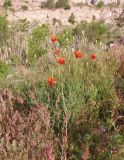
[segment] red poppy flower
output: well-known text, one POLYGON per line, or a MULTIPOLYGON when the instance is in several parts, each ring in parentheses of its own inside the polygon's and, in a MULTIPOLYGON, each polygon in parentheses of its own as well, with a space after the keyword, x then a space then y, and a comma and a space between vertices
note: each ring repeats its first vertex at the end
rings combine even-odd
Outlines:
POLYGON ((79 51, 75 51, 74 53, 76 58, 82 58, 82 53, 79 51))
POLYGON ((61 57, 58 58, 58 63, 62 65, 65 64, 65 60, 61 57))
POLYGON ((56 36, 52 36, 51 39, 52 42, 55 43, 57 42, 57 37, 56 36))
POLYGON ((90 56, 90 57, 93 61, 96 57, 96 56, 93 52, 90 56))
POLYGON ((58 55, 60 50, 59 49, 55 49, 54 52, 55 55, 58 55))
POLYGON ((57 80, 53 77, 49 77, 48 80, 48 85, 51 86, 51 87, 56 85, 57 84, 57 80))

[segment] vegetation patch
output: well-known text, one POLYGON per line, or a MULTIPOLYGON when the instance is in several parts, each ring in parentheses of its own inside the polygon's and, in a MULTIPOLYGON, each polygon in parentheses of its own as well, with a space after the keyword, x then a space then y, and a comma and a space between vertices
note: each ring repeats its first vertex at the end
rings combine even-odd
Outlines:
MULTIPOLYGON (((56 30, 52 31, 46 24, 29 23, 26 19, 20 21, 16 24, 9 24, 5 17, 0 17, 0 59, 0 122, 0 160, 6 160, 10 159, 17 160, 30 160, 34 159, 41 160, 101 160, 119 160, 123 159, 124 151, 124 109, 123 100, 119 95, 120 92, 123 96, 124 88, 123 76, 124 74, 122 58, 119 57, 119 52, 123 57, 123 47, 117 46, 114 49, 110 48, 105 48, 106 43, 112 37, 116 37, 110 29, 110 26, 101 21, 92 20, 91 23, 82 22, 72 27, 64 28, 58 34, 56 30), (112 34, 109 38, 108 33, 112 34)), ((70 22, 74 24, 74 19, 72 14, 70 22)))

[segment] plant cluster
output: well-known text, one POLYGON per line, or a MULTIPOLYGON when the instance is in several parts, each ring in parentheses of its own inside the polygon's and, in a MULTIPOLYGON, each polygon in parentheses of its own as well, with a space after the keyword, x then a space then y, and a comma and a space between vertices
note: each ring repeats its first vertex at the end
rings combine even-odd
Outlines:
POLYGON ((100 42, 104 42, 107 38, 107 36, 109 32, 109 28, 104 22, 100 21, 92 20, 91 23, 83 22, 82 22, 76 26, 73 30, 73 34, 75 35, 79 35, 79 36, 83 34, 85 35, 85 37, 91 42, 95 42, 93 43, 100 42))

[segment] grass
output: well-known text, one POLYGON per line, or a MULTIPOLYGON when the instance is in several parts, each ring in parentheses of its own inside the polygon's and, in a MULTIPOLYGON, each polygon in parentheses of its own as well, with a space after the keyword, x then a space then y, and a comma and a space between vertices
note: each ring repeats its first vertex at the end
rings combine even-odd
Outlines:
MULTIPOLYGON (((104 32, 104 24, 101 28, 101 23, 94 22, 73 29, 66 29, 54 36, 51 33, 46 25, 37 26, 28 32, 28 28, 23 26, 23 30, 19 25, 12 26, 8 29, 8 25, 1 21, 5 24, 9 33, 9 38, 3 44, 2 49, 10 53, 6 61, 1 63, 0 68, 0 76, 2 77, 0 80, 0 122, 1 131, 0 144, 0 159, 6 160, 10 159, 21 160, 34 159, 53 160, 89 160, 118 160, 122 158, 124 153, 123 148, 124 137, 123 122, 123 105, 117 93, 116 86, 119 82, 118 63, 116 53, 120 50, 114 51, 110 50, 106 51, 103 43, 106 41, 106 31, 104 32), (101 39, 96 44, 95 39, 99 39, 99 32, 102 36, 102 44, 101 39), (87 33, 87 30, 91 32, 94 38, 90 39, 90 34, 87 33), (26 55, 24 64, 22 55, 26 55), (41 53, 43 47, 45 50, 44 54, 41 53), (18 37, 18 41, 14 39, 18 37)), ((123 80, 119 85, 119 86, 123 95, 123 80)), ((2 24, 0 33, 3 33, 2 24)), ((27 24, 25 20, 23 24, 27 24)))

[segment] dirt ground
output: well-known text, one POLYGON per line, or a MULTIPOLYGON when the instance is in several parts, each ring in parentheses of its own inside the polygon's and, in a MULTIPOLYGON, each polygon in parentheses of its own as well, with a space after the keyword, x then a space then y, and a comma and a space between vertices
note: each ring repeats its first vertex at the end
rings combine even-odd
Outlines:
POLYGON ((98 10, 95 9, 90 7, 85 6, 81 8, 77 7, 73 7, 69 10, 58 9, 56 10, 41 9, 37 10, 30 10, 24 11, 20 10, 15 12, 9 12, 8 17, 9 20, 11 21, 21 19, 25 19, 25 18, 30 21, 37 20, 35 21, 39 21, 43 23, 47 23, 49 24, 53 23, 53 19, 56 18, 58 20, 60 20, 63 25, 69 25, 68 19, 72 12, 73 13, 74 13, 77 23, 78 22, 85 20, 89 22, 90 21, 91 21, 94 16, 97 20, 104 20, 108 23, 113 23, 115 17, 121 13, 122 9, 118 8, 106 8, 98 10))

